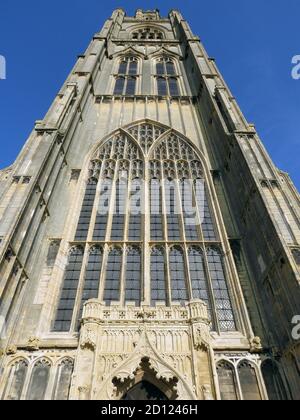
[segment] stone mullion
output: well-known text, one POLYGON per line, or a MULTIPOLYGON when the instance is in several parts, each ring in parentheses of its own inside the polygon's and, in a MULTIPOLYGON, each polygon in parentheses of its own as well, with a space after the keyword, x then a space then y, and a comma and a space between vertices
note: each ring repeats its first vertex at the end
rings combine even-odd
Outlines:
POLYGON ((239 400, 243 401, 244 399, 241 384, 239 376, 238 367, 238 363, 234 363, 234 377, 236 385, 236 389, 238 400, 239 400))

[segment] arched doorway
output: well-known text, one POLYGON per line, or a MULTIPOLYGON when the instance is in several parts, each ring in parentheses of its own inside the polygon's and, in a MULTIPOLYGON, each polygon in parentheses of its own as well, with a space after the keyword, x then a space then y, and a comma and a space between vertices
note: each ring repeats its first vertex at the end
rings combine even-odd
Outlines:
POLYGON ((121 400, 143 401, 164 401, 168 400, 167 396, 159 389, 154 385, 147 381, 141 381, 130 389, 124 396, 121 400))

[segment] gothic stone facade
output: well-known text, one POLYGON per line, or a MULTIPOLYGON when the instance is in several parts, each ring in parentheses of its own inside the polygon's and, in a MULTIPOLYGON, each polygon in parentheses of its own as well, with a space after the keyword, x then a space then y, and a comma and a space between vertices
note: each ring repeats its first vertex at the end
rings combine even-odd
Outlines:
MULTIPOLYGON (((300 344, 292 338, 292 318, 299 313, 300 247, 300 198, 288 175, 276 168, 264 148, 253 125, 246 121, 216 66, 179 12, 171 11, 168 18, 162 18, 158 11, 138 12, 130 18, 119 8, 94 37, 86 52, 80 57, 44 119, 38 122, 14 164, 0 172, 0 306, 1 313, 0 394, 2 399, 115 400, 142 393, 149 385, 167 399, 205 400, 210 399, 300 399, 300 344), (185 214, 130 215, 131 194, 117 200, 120 172, 127 174, 128 182, 177 179, 179 197, 183 179, 205 180, 205 194, 198 204, 203 222, 192 229, 186 222, 185 214), (127 205, 125 214, 110 212, 106 215, 99 214, 98 205, 109 188, 103 186, 108 179, 114 184, 106 202, 127 205)), ((145 193, 145 206, 160 196, 164 207, 166 198, 164 187, 159 187, 153 198, 145 193)))

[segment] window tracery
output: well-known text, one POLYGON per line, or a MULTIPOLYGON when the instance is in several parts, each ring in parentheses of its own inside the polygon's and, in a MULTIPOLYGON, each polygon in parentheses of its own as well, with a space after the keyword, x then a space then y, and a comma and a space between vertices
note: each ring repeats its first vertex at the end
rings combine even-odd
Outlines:
POLYGON ((116 134, 97 149, 90 163, 88 180, 75 236, 78 246, 72 248, 64 279, 53 331, 67 332, 78 323, 84 302, 92 298, 98 298, 110 305, 114 302, 133 302, 138 305, 145 301, 154 306, 159 302, 179 302, 183 304, 190 299, 200 298, 207 303, 213 330, 224 332, 237 330, 230 291, 227 282, 227 274, 210 195, 201 161, 193 146, 176 133, 162 126, 147 121, 130 126, 116 134), (146 287, 144 271, 149 271, 151 284, 146 287), (144 266, 144 252, 150 252, 149 265, 144 266), (79 309, 74 308, 79 301, 79 309))

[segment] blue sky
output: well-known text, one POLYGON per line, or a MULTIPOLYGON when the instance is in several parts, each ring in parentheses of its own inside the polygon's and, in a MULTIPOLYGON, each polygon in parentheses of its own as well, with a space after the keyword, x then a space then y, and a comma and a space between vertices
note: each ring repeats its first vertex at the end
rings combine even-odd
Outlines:
POLYGON ((201 38, 210 56, 215 58, 220 69, 249 122, 255 123, 261 138, 278 167, 289 173, 300 190, 299 160, 300 152, 299 118, 300 98, 300 81, 291 79, 292 56, 300 55, 299 32, 300 0, 216 0, 212 2, 191 0, 159 0, 155 1, 115 0, 106 1, 86 0, 53 0, 48 3, 36 0, 17 1, 1 0, 0 19, 0 55, 5 56, 7 63, 7 80, 0 80, 0 137, 1 143, 0 168, 10 165, 16 157, 33 127, 34 121, 43 118, 54 97, 70 71, 78 55, 84 52, 93 34, 99 30, 114 8, 123 7, 131 16, 137 8, 153 9, 158 7, 165 16, 171 8, 178 8, 190 23, 194 32, 201 38))

